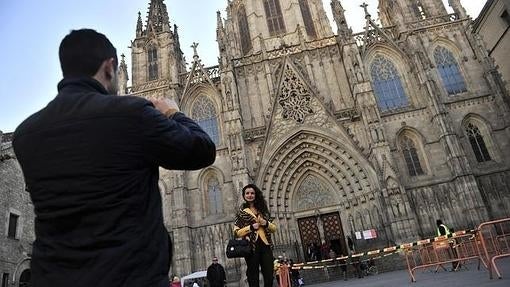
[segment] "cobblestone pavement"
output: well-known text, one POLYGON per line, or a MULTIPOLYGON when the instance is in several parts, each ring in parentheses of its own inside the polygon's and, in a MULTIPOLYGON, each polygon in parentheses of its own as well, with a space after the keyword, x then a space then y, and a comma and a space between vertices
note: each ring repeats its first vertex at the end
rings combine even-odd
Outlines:
MULTIPOLYGON (((459 271, 455 272, 441 271, 435 273, 433 267, 429 270, 419 270, 415 272, 416 283, 411 283, 409 273, 405 270, 385 273, 373 276, 368 276, 361 279, 350 279, 347 281, 335 281, 317 284, 307 284, 304 286, 323 287, 343 286, 354 287, 396 287, 400 286, 421 287, 439 287, 443 286, 452 287, 468 287, 473 286, 480 287, 484 286, 495 287, 510 287, 510 258, 498 260, 498 265, 502 274, 503 279, 489 279, 489 273, 482 265, 481 269, 477 271, 477 264, 472 263, 463 268, 459 271)), ((447 269, 452 268, 448 264, 447 269)))

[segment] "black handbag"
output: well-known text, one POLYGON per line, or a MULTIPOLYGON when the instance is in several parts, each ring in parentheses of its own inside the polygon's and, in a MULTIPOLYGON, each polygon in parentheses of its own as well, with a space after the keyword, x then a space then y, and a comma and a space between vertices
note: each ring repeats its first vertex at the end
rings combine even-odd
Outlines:
POLYGON ((252 249, 249 240, 243 239, 230 239, 228 242, 226 249, 226 254, 227 258, 236 258, 247 257, 252 255, 252 249))

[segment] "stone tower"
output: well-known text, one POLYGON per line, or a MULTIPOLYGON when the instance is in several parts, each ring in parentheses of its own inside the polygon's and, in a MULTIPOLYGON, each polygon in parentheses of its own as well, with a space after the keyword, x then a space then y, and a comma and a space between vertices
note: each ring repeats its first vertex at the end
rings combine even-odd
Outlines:
POLYGON ((179 75, 185 71, 185 61, 181 50, 176 25, 172 31, 170 24, 166 5, 163 0, 151 0, 149 6, 144 26, 141 15, 139 12, 136 28, 136 37, 131 44, 132 70, 132 81, 131 92, 148 97, 167 97, 178 100, 178 96, 180 89, 179 75))
POLYGON ((161 171, 160 187, 164 206, 165 222, 174 241, 174 261, 171 273, 182 275, 207 268, 213 256, 218 256, 225 266, 230 280, 243 282, 239 275, 243 262, 224 258, 225 243, 231 236, 233 217, 242 200, 240 190, 245 184, 254 182, 262 188, 278 230, 274 238, 276 255, 283 253, 300 261, 304 259, 307 244, 326 242, 338 253, 347 253, 346 238, 374 228, 377 239, 355 241, 360 250, 379 247, 433 235, 438 217, 458 230, 468 228, 489 218, 508 216, 510 212, 509 106, 502 100, 507 93, 494 63, 483 48, 478 36, 471 31, 471 20, 458 0, 448 1, 454 12, 450 15, 441 0, 379 0, 380 25, 363 5, 366 23, 364 31, 354 34, 348 24, 341 0, 331 0, 330 4, 338 30, 333 34, 321 0, 228 0, 225 14, 217 12, 217 41, 220 53, 218 66, 204 67, 200 59, 198 42, 192 45, 194 53, 190 69, 186 70, 175 26, 171 31, 167 11, 163 1, 150 1, 149 12, 144 25, 139 14, 135 39, 132 43, 132 93, 147 97, 169 97, 177 100, 183 112, 196 120, 210 134, 217 146, 217 159, 212 166, 200 171, 161 171))

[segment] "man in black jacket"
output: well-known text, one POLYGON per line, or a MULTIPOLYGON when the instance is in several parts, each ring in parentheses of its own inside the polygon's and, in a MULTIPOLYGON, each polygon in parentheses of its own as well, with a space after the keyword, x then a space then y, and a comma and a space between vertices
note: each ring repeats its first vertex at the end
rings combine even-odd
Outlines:
POLYGON ((93 30, 85 29, 70 32, 60 43, 59 54, 64 79, 58 84, 58 95, 47 106, 24 121, 14 132, 13 146, 24 174, 27 187, 34 205, 36 239, 33 245, 31 265, 32 285, 36 287, 101 286, 168 286, 168 272, 171 260, 171 243, 163 222, 161 196, 158 188, 159 168, 193 170, 211 165, 215 159, 215 146, 207 134, 193 121, 180 112, 175 102, 168 100, 150 101, 134 96, 116 96, 117 78, 117 58, 115 48, 105 36, 93 30))
POLYGON ((218 263, 218 259, 219 258, 215 257, 213 259, 213 263, 208 267, 207 272, 207 278, 209 282, 209 286, 212 287, 221 287, 225 286, 226 280, 226 276, 225 271, 222 265, 218 263))

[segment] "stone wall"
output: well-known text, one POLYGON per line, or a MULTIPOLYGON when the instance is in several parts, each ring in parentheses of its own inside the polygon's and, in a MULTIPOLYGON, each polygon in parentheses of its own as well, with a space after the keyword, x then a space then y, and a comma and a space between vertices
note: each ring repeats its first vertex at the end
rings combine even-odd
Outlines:
POLYGON ((11 134, 3 135, 4 142, 0 142, 1 151, 0 154, 0 273, 9 273, 9 282, 12 283, 13 277, 17 282, 22 271, 29 268, 28 261, 24 260, 31 254, 32 243, 35 238, 33 227, 34 223, 33 205, 32 205, 29 194, 25 190, 25 186, 22 171, 15 157, 10 140, 11 134), (8 237, 9 219, 11 213, 19 216, 15 238, 8 237))

